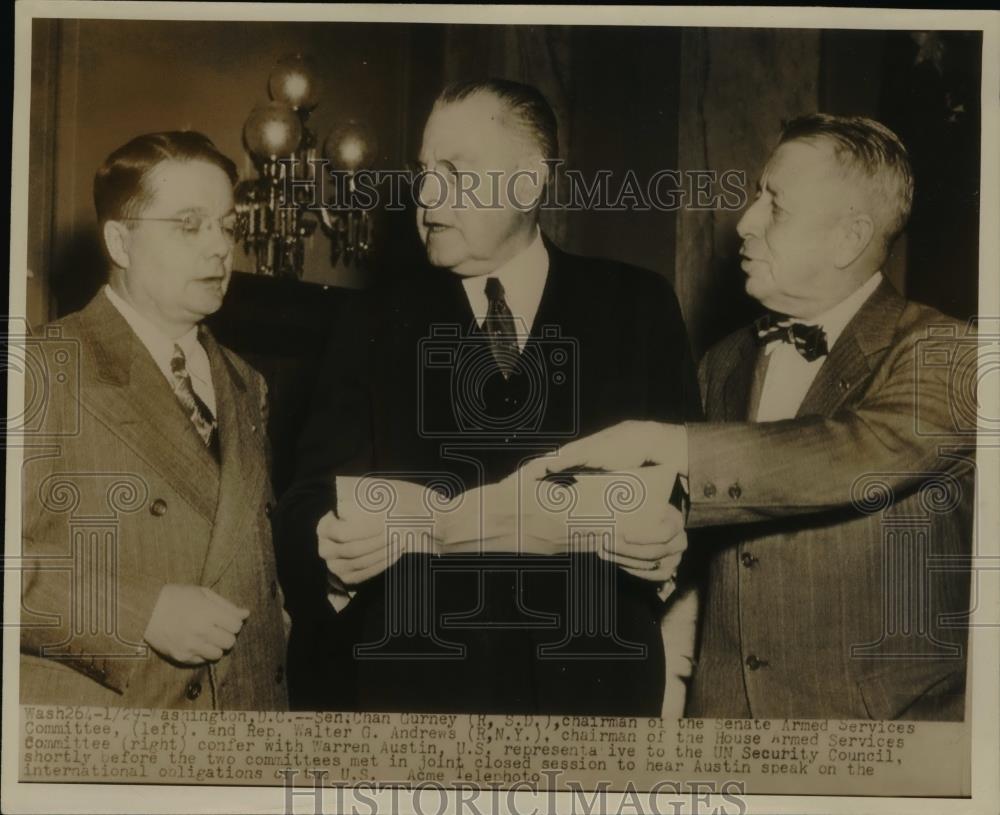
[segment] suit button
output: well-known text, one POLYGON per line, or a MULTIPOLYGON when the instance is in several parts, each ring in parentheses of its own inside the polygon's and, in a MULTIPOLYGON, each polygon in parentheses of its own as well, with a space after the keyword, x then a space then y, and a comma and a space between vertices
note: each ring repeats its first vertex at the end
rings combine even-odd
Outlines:
POLYGON ((284 670, 282 666, 279 666, 275 673, 275 681, 278 685, 283 681, 284 675, 284 670))
POLYGON ((741 488, 738 484, 734 484, 729 487, 728 492, 730 498, 734 500, 738 500, 741 496, 742 492, 741 488))
POLYGON ((711 498, 715 496, 717 491, 716 487, 713 483, 709 482, 704 485, 703 491, 705 498, 711 498))
POLYGON ((745 663, 749 670, 754 671, 758 670, 759 668, 767 666, 769 662, 760 659, 755 655, 747 656, 746 663, 745 663))
POLYGON ((167 503, 162 499, 155 499, 150 506, 150 511, 153 516, 159 517, 164 515, 167 510, 167 503))
POLYGON ((274 509, 273 503, 269 501, 265 503, 264 509, 265 515, 269 518, 271 517, 274 509))
POLYGON ((741 560, 744 567, 749 568, 753 567, 758 561, 758 558, 754 556, 748 552, 746 552, 741 555, 741 560))
POLYGON ((187 686, 185 693, 187 699, 194 701, 200 696, 202 689, 201 685, 198 681, 192 680, 187 686))
POLYGON ((271 598, 273 599, 277 598, 278 588, 276 581, 272 580, 269 589, 271 598))

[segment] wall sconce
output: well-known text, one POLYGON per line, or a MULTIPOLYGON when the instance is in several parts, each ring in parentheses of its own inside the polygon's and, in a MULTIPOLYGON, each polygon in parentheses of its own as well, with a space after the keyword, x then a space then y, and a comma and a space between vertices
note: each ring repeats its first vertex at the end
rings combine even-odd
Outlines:
POLYGON ((298 54, 280 59, 267 81, 271 101, 253 109, 243 128, 244 144, 254 162, 259 177, 239 182, 235 194, 240 236, 246 251, 254 255, 257 274, 302 278, 304 258, 304 239, 312 235, 320 223, 331 242, 331 262, 335 264, 342 256, 347 264, 365 264, 374 237, 368 211, 352 206, 355 172, 368 166, 374 155, 374 140, 366 127, 353 120, 335 126, 323 143, 323 162, 317 162, 317 138, 307 125, 309 115, 318 103, 320 83, 309 60, 298 54), (317 177, 317 166, 336 171, 345 183, 327 185, 325 177, 317 177))

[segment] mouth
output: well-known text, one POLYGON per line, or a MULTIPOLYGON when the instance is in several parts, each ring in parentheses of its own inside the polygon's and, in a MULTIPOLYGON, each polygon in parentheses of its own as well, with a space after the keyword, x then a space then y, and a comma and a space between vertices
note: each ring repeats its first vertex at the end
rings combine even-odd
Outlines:
POLYGON ((197 278, 193 281, 197 284, 206 285, 222 285, 226 280, 226 275, 220 274, 221 275, 216 275, 197 278))
POLYGON ((752 264, 761 262, 761 259, 755 257, 748 253, 745 249, 741 247, 739 254, 741 260, 740 265, 744 271, 748 271, 748 267, 752 264))

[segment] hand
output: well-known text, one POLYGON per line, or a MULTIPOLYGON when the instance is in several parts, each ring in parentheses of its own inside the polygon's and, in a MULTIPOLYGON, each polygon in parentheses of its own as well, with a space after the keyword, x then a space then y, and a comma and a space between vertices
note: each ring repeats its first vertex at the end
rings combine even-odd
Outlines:
POLYGON ((576 479, 582 489, 578 506, 594 508, 611 505, 609 488, 616 478, 621 483, 641 484, 642 489, 615 512, 615 533, 611 547, 600 549, 599 556, 622 567, 627 573, 654 582, 665 582, 673 577, 687 545, 683 514, 668 502, 676 476, 671 467, 651 466, 611 476, 604 474, 583 475, 576 479), (602 486, 603 496, 591 495, 594 489, 586 489, 589 483, 602 486))
POLYGON ((591 468, 612 471, 635 470, 649 463, 662 465, 677 474, 688 475, 687 434, 684 425, 673 425, 649 421, 627 421, 562 446, 555 455, 535 459, 523 466, 521 472, 524 478, 540 479, 550 474, 581 468, 591 468))
POLYGON ((655 582, 664 582, 672 577, 687 546, 683 514, 668 502, 677 475, 672 469, 661 466, 649 466, 625 472, 609 473, 577 473, 569 484, 523 481, 523 534, 560 544, 565 551, 572 529, 595 518, 611 520, 614 534, 611 543, 597 551, 600 557, 616 564, 635 576, 655 582))
POLYGON ((387 535, 385 519, 376 514, 360 513, 340 518, 331 511, 320 519, 317 527, 318 549, 328 568, 345 586, 354 586, 384 571, 396 562, 403 553, 403 545, 390 546, 387 535))
MULTIPOLYGON (((627 540, 616 540, 613 551, 600 553, 601 557, 620 566, 623 570, 634 576, 651 582, 660 583, 673 582, 681 560, 687 548, 687 536, 682 527, 671 538, 647 544, 631 543, 627 540)), ((675 524, 669 523, 665 528, 672 528, 675 524)))
POLYGON ((218 660, 235 644, 236 638, 250 612, 246 609, 238 607, 208 588, 194 585, 168 584, 161 589, 144 634, 145 641, 160 654, 182 664, 195 665, 218 660))

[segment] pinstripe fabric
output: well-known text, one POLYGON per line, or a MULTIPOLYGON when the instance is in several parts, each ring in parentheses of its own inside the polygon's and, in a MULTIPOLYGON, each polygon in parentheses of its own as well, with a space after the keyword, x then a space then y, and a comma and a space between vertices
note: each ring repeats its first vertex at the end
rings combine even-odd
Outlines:
POLYGON ((794 420, 744 425, 763 371, 750 330, 735 333, 708 352, 700 369, 708 422, 689 427, 691 506, 688 525, 711 527, 711 560, 703 602, 699 657, 687 709, 689 716, 754 717, 962 719, 966 631, 943 622, 941 614, 961 614, 969 605, 969 573, 958 558, 970 552, 973 479, 971 437, 960 433, 952 413, 948 366, 925 361, 954 358, 965 328, 928 308, 905 301, 884 282, 844 331, 817 376, 794 420), (954 332, 958 339, 927 339, 930 327, 954 332), (941 458, 939 445, 952 444, 954 458, 941 458), (875 484, 892 499, 882 505, 875 484))
POLYGON ((108 300, 99 294, 85 309, 41 331, 45 338, 29 349, 37 366, 47 365, 50 373, 70 369, 68 381, 51 380, 39 433, 31 439, 22 474, 22 542, 28 565, 24 574, 21 649, 21 702, 150 707, 280 709, 288 707, 284 680, 285 632, 266 507, 270 499, 264 384, 260 375, 202 330, 216 394, 222 465, 217 464, 149 354, 108 300), (142 635, 160 590, 168 582, 204 585, 251 612, 232 650, 213 666, 181 667, 170 663, 142 645, 142 635))

